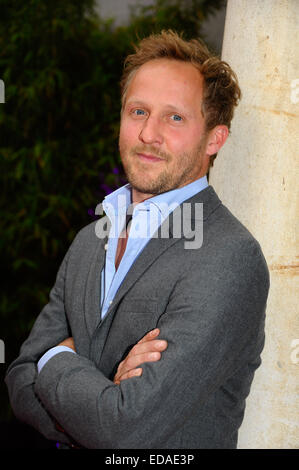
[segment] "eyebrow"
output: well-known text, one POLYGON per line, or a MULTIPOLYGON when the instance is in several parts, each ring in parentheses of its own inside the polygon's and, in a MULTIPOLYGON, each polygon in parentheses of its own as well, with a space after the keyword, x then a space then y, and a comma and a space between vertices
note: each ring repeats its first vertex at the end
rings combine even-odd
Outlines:
MULTIPOLYGON (((164 106, 165 110, 176 112, 176 113, 185 115, 187 117, 192 118, 193 116, 193 114, 192 114, 183 108, 177 106, 172 104, 167 104, 164 106)), ((126 101, 125 107, 132 105, 141 106, 147 108, 148 106, 149 105, 145 102, 141 100, 136 99, 130 99, 126 101)))

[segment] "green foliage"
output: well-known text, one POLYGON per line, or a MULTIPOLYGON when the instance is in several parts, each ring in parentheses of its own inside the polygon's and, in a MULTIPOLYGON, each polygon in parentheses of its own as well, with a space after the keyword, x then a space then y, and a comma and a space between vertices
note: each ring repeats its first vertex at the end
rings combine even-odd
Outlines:
POLYGON ((157 33, 164 29, 172 29, 182 33, 186 39, 200 36, 204 39, 201 30, 201 22, 208 16, 224 5, 224 0, 156 0, 152 5, 144 7, 140 6, 131 9, 132 17, 132 22, 129 30, 140 38, 145 37, 152 33, 157 33))
POLYGON ((170 28, 185 32, 186 37, 199 36, 201 22, 207 15, 223 4, 223 0, 187 0, 183 1, 157 0, 152 7, 135 7, 129 26, 115 28, 112 21, 103 21, 94 14, 94 0, 1 0, 0 35, 0 77, 5 82, 5 104, 0 104, 0 227, 1 233, 0 246, 3 274, 0 302, 1 338, 5 340, 7 364, 16 357, 21 343, 28 334, 37 315, 46 302, 59 265, 70 243, 79 229, 93 220, 93 209, 105 194, 124 183, 118 153, 118 139, 120 106, 119 83, 123 60, 132 50, 132 43, 150 33, 170 28))

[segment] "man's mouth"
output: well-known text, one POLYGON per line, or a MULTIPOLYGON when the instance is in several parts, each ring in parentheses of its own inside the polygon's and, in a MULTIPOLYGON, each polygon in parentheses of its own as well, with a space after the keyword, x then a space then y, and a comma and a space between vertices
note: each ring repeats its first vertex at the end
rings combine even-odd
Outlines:
POLYGON ((147 162, 151 162, 153 163, 157 162, 161 162, 164 160, 161 158, 151 154, 141 153, 137 153, 138 158, 143 161, 147 162))

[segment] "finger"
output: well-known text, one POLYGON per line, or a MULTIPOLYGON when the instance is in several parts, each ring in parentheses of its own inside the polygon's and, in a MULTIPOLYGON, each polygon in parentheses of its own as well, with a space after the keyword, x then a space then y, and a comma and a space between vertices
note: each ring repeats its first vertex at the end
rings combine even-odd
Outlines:
POLYGON ((121 381, 126 379, 134 377, 138 377, 142 375, 142 368, 135 368, 137 369, 133 369, 121 375, 115 376, 114 383, 118 385, 121 381))
POLYGON ((139 344, 142 343, 146 342, 153 339, 155 337, 159 335, 160 331, 157 327, 156 329, 152 330, 148 333, 140 340, 138 342, 139 344))
POLYGON ((146 362, 155 362, 161 359, 161 353, 157 351, 153 352, 148 352, 140 354, 129 356, 121 363, 118 371, 122 374, 141 365, 146 362))
POLYGON ((129 357, 149 352, 162 351, 163 351, 167 348, 168 344, 166 340, 162 340, 155 339, 142 343, 137 343, 130 351, 127 357, 129 357))
POLYGON ((127 358, 119 364, 116 375, 116 377, 118 377, 138 367, 146 362, 155 362, 159 360, 160 360, 161 356, 160 352, 154 352, 156 353, 150 352, 152 353, 144 353, 139 355, 135 355, 127 358))

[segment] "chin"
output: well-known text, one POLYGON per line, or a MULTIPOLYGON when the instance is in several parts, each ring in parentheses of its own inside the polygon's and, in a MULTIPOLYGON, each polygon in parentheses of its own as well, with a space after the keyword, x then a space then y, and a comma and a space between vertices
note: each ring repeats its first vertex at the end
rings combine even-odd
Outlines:
POLYGON ((140 193, 147 194, 149 194, 156 195, 166 191, 162 190, 164 189, 158 186, 154 185, 144 184, 140 183, 140 184, 134 180, 127 179, 132 187, 133 188, 140 193))
POLYGON ((170 171, 165 170, 161 171, 157 174, 152 174, 150 170, 138 169, 134 165, 130 164, 125 164, 124 167, 127 179, 131 186, 137 191, 143 194, 147 194, 156 195, 169 191, 178 187, 181 183, 182 177, 174 178, 170 171))
POLYGON ((127 171, 126 173, 127 179, 130 184, 133 188, 141 193, 148 194, 159 194, 159 190, 160 186, 159 181, 156 180, 158 179, 153 179, 149 178, 149 175, 148 175, 145 170, 141 175, 140 172, 131 171, 127 171))

